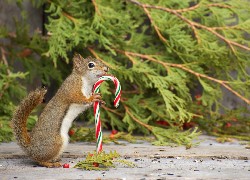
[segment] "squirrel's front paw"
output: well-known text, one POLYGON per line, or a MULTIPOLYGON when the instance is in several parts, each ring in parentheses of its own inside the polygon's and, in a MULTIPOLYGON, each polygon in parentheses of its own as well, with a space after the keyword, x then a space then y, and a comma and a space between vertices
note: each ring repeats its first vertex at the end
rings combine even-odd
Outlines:
POLYGON ((106 104, 105 101, 102 100, 102 97, 100 93, 95 93, 94 95, 93 93, 93 98, 92 102, 96 102, 96 101, 100 103, 101 105, 106 104))

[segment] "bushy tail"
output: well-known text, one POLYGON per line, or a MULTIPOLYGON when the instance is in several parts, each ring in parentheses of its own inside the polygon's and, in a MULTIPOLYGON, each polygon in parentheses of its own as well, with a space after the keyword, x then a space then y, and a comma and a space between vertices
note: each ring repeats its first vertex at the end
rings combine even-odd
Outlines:
POLYGON ((17 140, 20 146, 25 149, 25 148, 29 146, 30 142, 30 136, 28 132, 27 133, 27 129, 26 125, 28 117, 34 108, 43 101, 44 95, 46 94, 47 90, 44 88, 39 88, 34 91, 30 92, 26 98, 22 100, 22 101, 18 107, 17 108, 13 115, 12 121, 13 127, 14 132, 17 140))

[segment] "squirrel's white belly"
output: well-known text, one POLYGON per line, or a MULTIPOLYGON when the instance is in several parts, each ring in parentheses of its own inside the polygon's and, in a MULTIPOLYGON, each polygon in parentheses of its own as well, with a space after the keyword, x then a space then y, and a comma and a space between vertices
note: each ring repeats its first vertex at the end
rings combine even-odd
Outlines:
POLYGON ((81 113, 86 110, 89 106, 88 104, 86 105, 75 104, 71 104, 62 122, 61 128, 60 131, 61 136, 63 141, 63 145, 61 150, 60 153, 61 154, 68 144, 69 140, 68 132, 70 127, 71 127, 73 120, 81 113))

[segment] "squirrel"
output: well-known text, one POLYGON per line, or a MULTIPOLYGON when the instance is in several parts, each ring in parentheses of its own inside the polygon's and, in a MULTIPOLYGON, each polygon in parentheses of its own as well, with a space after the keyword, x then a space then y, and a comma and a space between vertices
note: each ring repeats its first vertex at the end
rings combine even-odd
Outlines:
POLYGON ((42 102, 47 91, 45 88, 39 88, 29 93, 27 97, 21 101, 20 105, 16 109, 12 117, 13 130, 18 144, 30 158, 37 162, 39 165, 47 167, 60 167, 61 165, 59 161, 60 156, 63 152, 69 141, 68 131, 74 119, 81 113, 93 105, 93 102, 97 101, 103 104, 104 103, 100 93, 91 94, 93 86, 97 80, 108 72, 109 68, 103 64, 100 60, 89 57, 84 59, 80 54, 75 54, 73 58, 73 68, 72 72, 65 80, 54 96, 44 108, 31 132, 29 133, 26 126, 28 116, 35 107, 42 102))

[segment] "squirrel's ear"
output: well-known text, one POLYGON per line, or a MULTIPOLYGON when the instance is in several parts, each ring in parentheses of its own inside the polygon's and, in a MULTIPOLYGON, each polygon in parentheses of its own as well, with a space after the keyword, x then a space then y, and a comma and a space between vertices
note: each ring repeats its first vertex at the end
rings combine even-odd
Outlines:
POLYGON ((81 63, 81 62, 83 58, 80 54, 76 53, 74 53, 73 62, 73 67, 74 69, 78 69, 80 67, 81 63))

